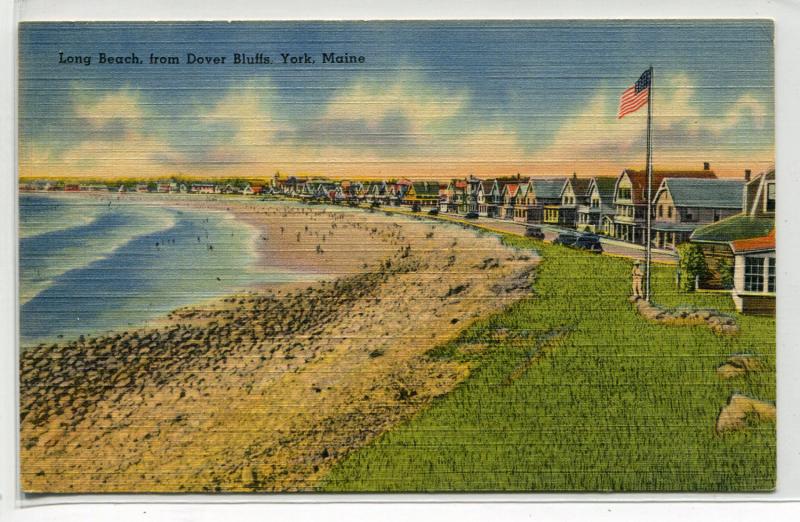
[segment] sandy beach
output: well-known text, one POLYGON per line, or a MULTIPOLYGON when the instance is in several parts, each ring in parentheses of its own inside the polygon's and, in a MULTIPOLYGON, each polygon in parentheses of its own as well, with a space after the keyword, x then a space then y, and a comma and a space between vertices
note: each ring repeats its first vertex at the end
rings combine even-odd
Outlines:
POLYGON ((229 212, 253 229, 257 263, 277 267, 289 267, 320 275, 321 282, 256 286, 249 292, 177 309, 154 326, 26 350, 21 357, 21 469, 25 492, 310 491, 334 462, 410 416, 463 380, 471 368, 465 363, 437 361, 425 353, 451 339, 471 323, 527 295, 537 258, 501 245, 497 237, 452 225, 363 210, 258 202, 251 199, 186 197, 160 200, 160 204, 229 212))

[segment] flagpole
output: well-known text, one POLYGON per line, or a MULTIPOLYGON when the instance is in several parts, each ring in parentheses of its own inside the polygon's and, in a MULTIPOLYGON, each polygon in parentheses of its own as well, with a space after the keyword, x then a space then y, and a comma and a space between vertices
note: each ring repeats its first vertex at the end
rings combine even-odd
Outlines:
POLYGON ((653 68, 651 64, 649 69, 650 73, 648 93, 647 134, 647 204, 646 227, 646 245, 645 268, 645 300, 650 303, 651 293, 651 259, 652 255, 651 251, 652 247, 651 241, 652 189, 652 139, 651 135, 652 121, 652 107, 653 77, 653 68))

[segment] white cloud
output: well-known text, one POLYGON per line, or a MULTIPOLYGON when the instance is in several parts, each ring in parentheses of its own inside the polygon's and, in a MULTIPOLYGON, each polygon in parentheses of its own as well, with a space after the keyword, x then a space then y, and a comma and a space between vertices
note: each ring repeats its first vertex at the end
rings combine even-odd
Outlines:
POLYGON ((410 131, 421 138, 428 134, 437 130, 440 126, 459 114, 468 106, 469 98, 464 90, 447 90, 430 84, 408 75, 401 75, 389 86, 363 80, 355 83, 337 93, 327 104, 322 116, 322 120, 339 120, 362 121, 374 128, 379 127, 386 119, 401 115, 408 123, 410 131))
POLYGON ((140 124, 145 114, 141 100, 141 92, 128 88, 124 88, 117 91, 107 93, 94 100, 77 90, 73 106, 73 111, 76 116, 82 119, 93 128, 102 128, 111 121, 122 120, 128 123, 140 124))
MULTIPOLYGON (((361 80, 344 87, 315 111, 293 119, 289 113, 291 100, 275 98, 273 86, 264 80, 229 89, 213 106, 185 114, 179 123, 167 120, 141 92, 127 88, 110 92, 93 101, 75 91, 74 114, 84 122, 89 132, 75 146, 59 154, 42 144, 24 143, 20 149, 21 175, 46 175, 55 168, 67 175, 163 176, 179 171, 210 175, 239 175, 268 174, 278 169, 336 175, 394 175, 403 168, 410 175, 424 167, 432 175, 461 175, 480 166, 487 175, 503 174, 507 169, 556 174, 577 170, 582 174, 607 173, 644 162, 645 108, 620 120, 616 119, 617 93, 604 88, 571 116, 566 117, 543 150, 527 154, 522 136, 511 126, 479 118, 473 111, 470 94, 464 89, 449 89, 411 75, 403 74, 385 86, 361 80), (348 128, 362 134, 347 137, 348 128), (400 129, 401 137, 392 134, 391 129, 400 129)), ((770 161, 773 149, 746 153, 739 150, 704 150, 711 135, 719 142, 745 128, 764 128, 771 110, 751 92, 741 96, 720 115, 711 115, 698 99, 698 90, 686 75, 678 75, 660 82, 654 91, 655 144, 661 145, 655 154, 658 164, 695 165, 701 161, 728 162, 770 161)))
MULTIPOLYGON (((743 94, 724 114, 718 115, 705 113, 696 88, 687 76, 682 74, 668 78, 654 87, 653 98, 654 159, 662 165, 687 166, 700 165, 702 161, 717 160, 718 164, 732 157, 742 158, 742 154, 720 146, 719 143, 732 133, 764 128, 769 109, 751 93, 743 94), (715 136, 715 140, 709 143, 709 135, 715 136), (745 121, 748 115, 753 121, 745 121)), ((616 118, 618 99, 616 93, 602 88, 580 111, 565 120, 554 135, 549 146, 535 154, 535 161, 572 163, 591 170, 593 161, 604 162, 616 162, 619 167, 643 163, 647 112, 646 107, 621 119, 616 118)), ((761 161, 772 153, 771 149, 750 154, 753 161, 761 161)))

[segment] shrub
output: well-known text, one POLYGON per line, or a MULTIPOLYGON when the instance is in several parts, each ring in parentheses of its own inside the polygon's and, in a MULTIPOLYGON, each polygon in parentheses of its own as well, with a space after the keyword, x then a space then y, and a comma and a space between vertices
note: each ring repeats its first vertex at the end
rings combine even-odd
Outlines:
POLYGON ((718 264, 718 269, 720 273, 720 277, 723 288, 728 289, 732 289, 734 285, 734 269, 733 265, 730 260, 726 259, 721 259, 718 264))
POLYGON ((680 255, 681 285, 682 290, 693 291, 695 279, 698 276, 701 280, 708 276, 708 268, 701 248, 697 245, 688 243, 679 246, 678 251, 680 255))

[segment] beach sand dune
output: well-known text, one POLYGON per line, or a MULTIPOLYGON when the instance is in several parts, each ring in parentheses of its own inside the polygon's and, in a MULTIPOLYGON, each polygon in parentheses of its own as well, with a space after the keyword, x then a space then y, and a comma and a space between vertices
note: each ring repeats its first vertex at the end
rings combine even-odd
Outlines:
POLYGON ((519 252, 501 245, 497 238, 460 227, 376 212, 328 210, 322 207, 219 201, 178 203, 230 211, 256 229, 255 245, 260 263, 318 272, 327 279, 316 283, 257 288, 253 292, 176 310, 154 327, 56 345, 27 348, 21 358, 21 456, 23 489, 27 492, 132 492, 311 491, 334 462, 413 414, 463 380, 470 370, 467 363, 435 360, 425 353, 453 338, 470 323, 525 296, 536 260, 530 252, 519 252))

